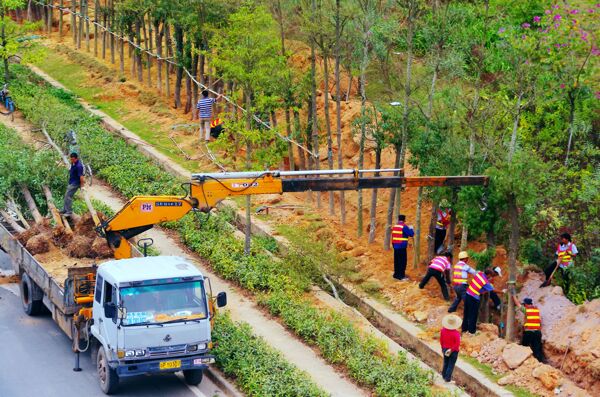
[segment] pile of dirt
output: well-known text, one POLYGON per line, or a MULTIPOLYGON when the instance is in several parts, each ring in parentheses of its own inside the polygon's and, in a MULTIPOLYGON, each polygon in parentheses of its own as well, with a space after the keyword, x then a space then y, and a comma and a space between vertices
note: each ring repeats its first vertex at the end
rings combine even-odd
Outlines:
POLYGON ((542 319, 542 331, 544 343, 544 351, 549 362, 553 366, 559 368, 571 379, 594 395, 600 395, 600 335, 598 331, 600 327, 600 298, 580 305, 576 305, 569 301, 564 295, 561 288, 557 286, 551 286, 544 288, 538 288, 543 281, 543 275, 538 273, 528 273, 519 294, 520 299, 531 297, 540 310, 542 319))
POLYGON ((461 343, 461 354, 476 358, 479 362, 489 365, 494 373, 501 376, 498 380, 498 385, 513 385, 522 387, 537 395, 549 397, 554 396, 591 396, 587 391, 579 387, 569 379, 558 369, 552 366, 538 362, 532 355, 531 349, 515 343, 509 343, 505 340, 498 337, 498 327, 493 324, 479 324, 476 335, 464 334, 461 343))

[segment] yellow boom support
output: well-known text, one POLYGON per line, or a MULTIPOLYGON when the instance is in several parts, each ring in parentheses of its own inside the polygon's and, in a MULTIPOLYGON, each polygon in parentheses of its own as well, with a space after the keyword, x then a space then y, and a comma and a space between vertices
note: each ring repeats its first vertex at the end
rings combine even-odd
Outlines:
POLYGON ((180 219, 192 210, 207 212, 227 197, 266 194, 280 194, 286 192, 348 190, 379 188, 394 188, 410 186, 440 186, 483 185, 487 184, 487 177, 481 176, 404 177, 400 169, 388 169, 384 170, 335 170, 283 172, 277 171, 193 174, 188 193, 184 197, 172 196, 135 196, 117 213, 110 219, 99 226, 98 231, 107 238, 109 244, 114 250, 115 259, 131 258, 132 252, 127 240, 153 227, 154 224, 180 219), (394 172, 400 175, 365 177, 365 173, 376 174, 394 172), (351 175, 348 177, 337 177, 341 175, 351 175))

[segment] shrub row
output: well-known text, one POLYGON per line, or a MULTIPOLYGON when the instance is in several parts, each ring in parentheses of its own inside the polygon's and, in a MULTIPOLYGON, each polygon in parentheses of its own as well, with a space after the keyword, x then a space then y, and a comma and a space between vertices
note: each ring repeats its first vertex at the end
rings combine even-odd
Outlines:
MULTIPOLYGON (((25 68, 15 66, 12 71, 18 77, 11 83, 11 91, 19 110, 33 123, 45 126, 49 134, 60 144, 64 143, 64 134, 70 129, 76 130, 83 159, 92 165, 96 173, 128 198, 137 194, 168 194, 177 191, 178 181, 122 140, 112 136, 101 127, 97 118, 93 117, 78 104, 73 96, 61 90, 51 88, 25 68)), ((321 390, 309 379, 307 375, 290 364, 264 341, 253 336, 247 324, 236 324, 224 316, 218 316, 213 333, 213 337, 217 343, 214 352, 219 367, 228 374, 235 376, 238 386, 250 396, 323 396, 327 394, 321 390)))
MULTIPOLYGON (((297 253, 291 253, 277 261, 267 254, 261 241, 256 240, 251 255, 243 255, 243 243, 234 236, 228 221, 228 216, 215 216, 205 217, 199 226, 194 217, 188 216, 182 220, 168 225, 179 231, 186 245, 210 261, 215 271, 225 278, 236 281, 244 287, 260 295, 260 302, 285 323, 305 341, 318 347, 328 362, 345 366, 349 374, 360 384, 372 388, 379 396, 396 396, 400 395, 421 396, 431 395, 431 373, 423 370, 415 363, 407 360, 404 355, 391 354, 380 341, 359 331, 350 320, 329 309, 318 308, 302 294, 309 289, 314 268, 297 253)), ((168 186, 175 190, 177 181, 121 140, 110 135, 68 94, 61 90, 51 89, 25 69, 15 68, 20 81, 12 87, 17 105, 31 121, 39 123, 48 118, 47 125, 49 132, 58 138, 69 128, 76 128, 79 134, 82 153, 90 159, 101 177, 105 178, 111 185, 127 196, 138 194, 165 194, 168 186), (36 104, 41 102, 46 105, 51 114, 46 117, 40 115, 36 104), (70 115, 71 124, 65 122, 66 114, 70 115)), ((233 368, 243 364, 231 360, 244 355, 223 355, 221 365, 225 368, 233 368)))
POLYGON ((253 335, 250 326, 246 324, 235 324, 227 315, 221 315, 216 318, 213 334, 216 343, 213 352, 218 358, 221 369, 228 375, 235 377, 244 392, 251 396, 326 396, 327 394, 314 385, 305 373, 300 372, 283 358, 280 353, 272 349, 262 338, 258 338, 253 335))

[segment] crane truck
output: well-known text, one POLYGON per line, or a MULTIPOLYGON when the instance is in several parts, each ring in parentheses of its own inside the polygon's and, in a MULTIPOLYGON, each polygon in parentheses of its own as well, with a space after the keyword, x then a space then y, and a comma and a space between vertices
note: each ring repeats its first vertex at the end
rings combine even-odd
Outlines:
POLYGON ((96 229, 114 251, 114 259, 96 266, 69 268, 67 280, 57 280, 15 239, 7 228, 0 224, 0 247, 11 255, 16 273, 20 275, 20 286, 23 308, 28 315, 36 315, 45 307, 50 311, 54 320, 71 340, 76 357, 75 371, 79 369, 79 353, 90 350, 97 367, 100 387, 104 393, 111 394, 117 391, 120 378, 136 375, 183 371, 185 381, 195 386, 201 382, 204 369, 216 360, 212 354, 211 329, 216 308, 226 306, 227 298, 225 291, 213 296, 210 281, 190 262, 182 258, 170 256, 143 257, 130 242, 132 238, 162 222, 177 220, 192 211, 208 212, 224 199, 235 196, 291 192, 399 188, 409 186, 450 186, 487 184, 485 176, 429 177, 404 177, 400 169, 371 170, 276 171, 192 174, 190 182, 184 184, 185 195, 181 196, 135 196, 107 221, 98 221, 96 229), (389 176, 378 176, 383 173, 394 173, 389 176))

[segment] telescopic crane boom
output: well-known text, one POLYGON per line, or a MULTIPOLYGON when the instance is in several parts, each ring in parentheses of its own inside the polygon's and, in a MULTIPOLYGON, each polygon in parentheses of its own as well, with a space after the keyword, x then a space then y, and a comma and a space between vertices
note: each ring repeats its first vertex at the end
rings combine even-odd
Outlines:
POLYGON ((178 220, 191 211, 208 212, 227 197, 266 194, 280 194, 287 192, 349 190, 394 188, 423 186, 443 186, 486 185, 488 180, 487 176, 445 176, 405 177, 401 169, 377 169, 363 170, 343 169, 341 170, 295 171, 270 171, 219 173, 197 173, 191 175, 191 181, 185 185, 187 194, 183 197, 175 196, 135 196, 117 213, 98 227, 98 232, 107 239, 116 259, 131 258, 132 252, 128 240, 162 222, 178 220), (378 176, 365 176, 365 174, 376 175, 397 173, 400 175, 378 176))

